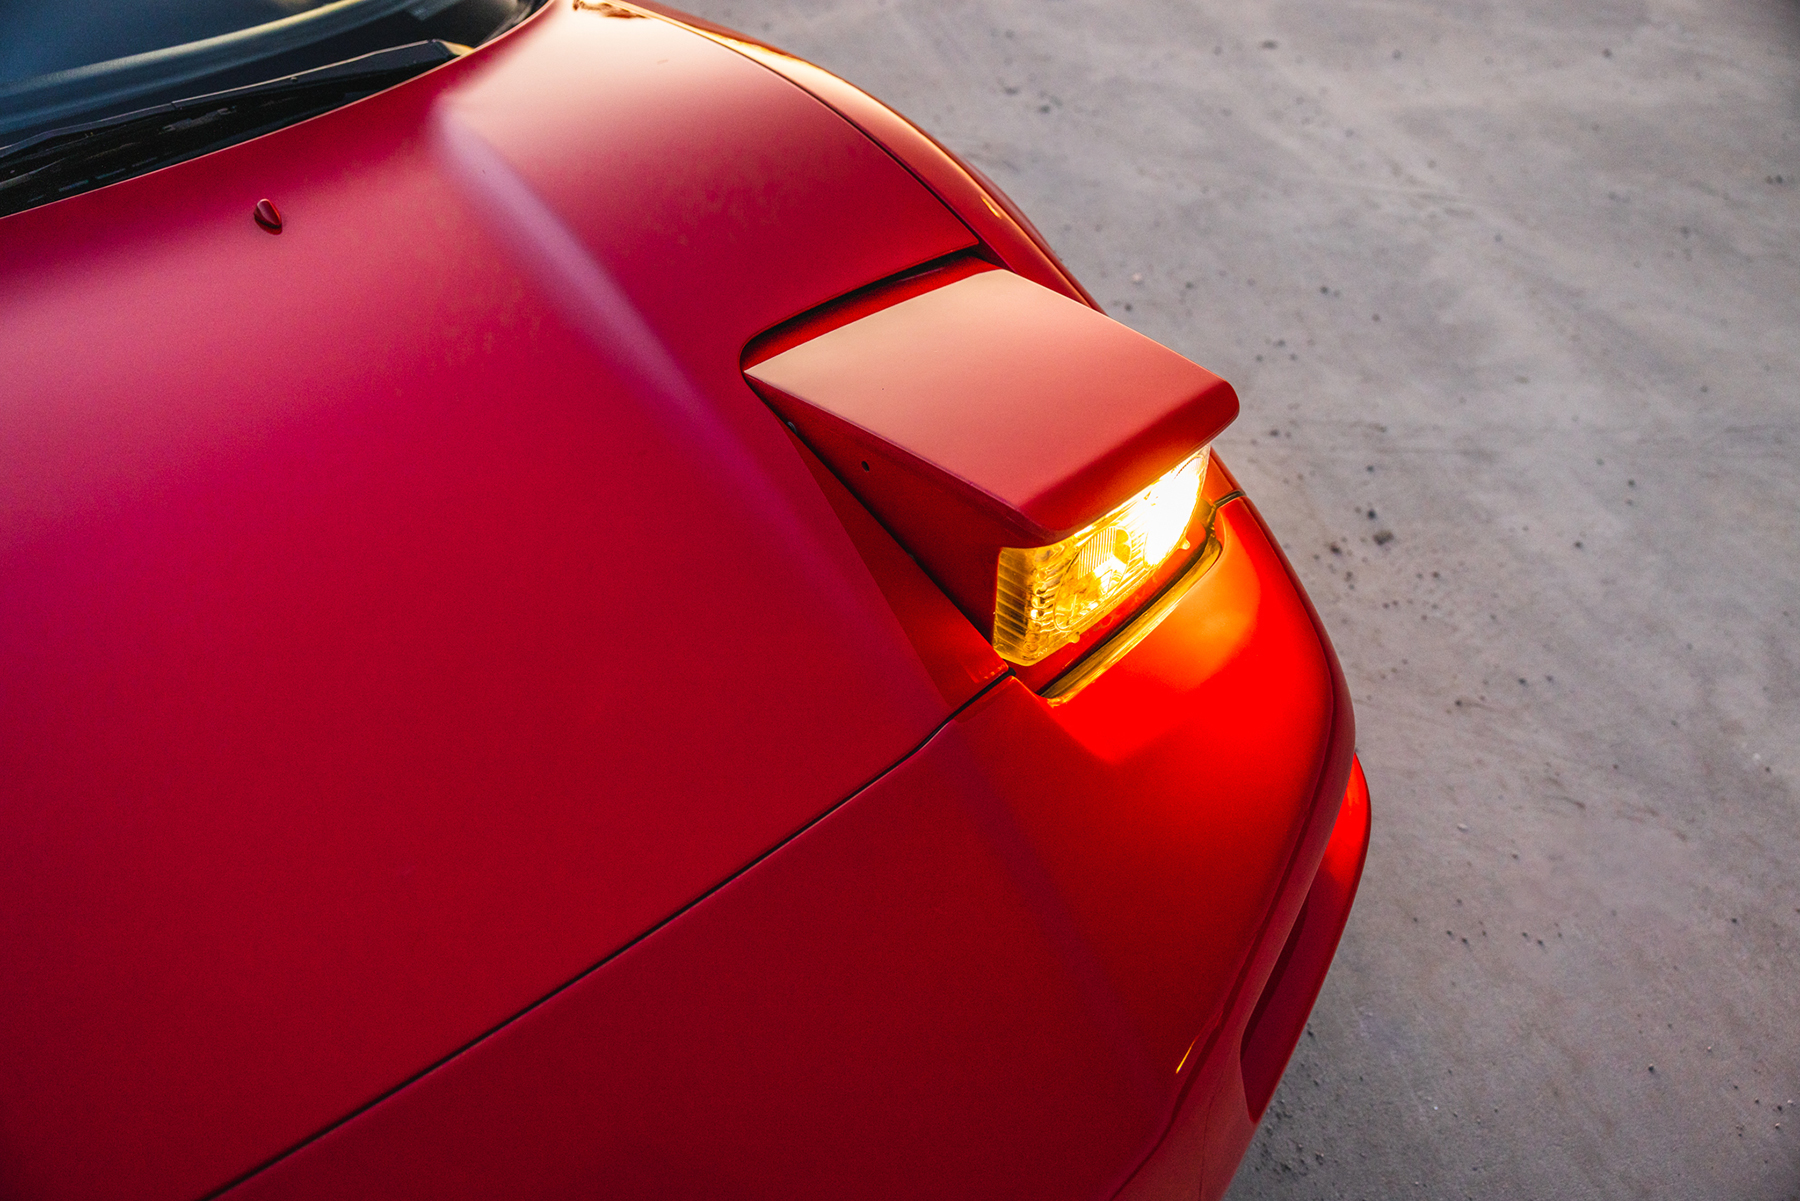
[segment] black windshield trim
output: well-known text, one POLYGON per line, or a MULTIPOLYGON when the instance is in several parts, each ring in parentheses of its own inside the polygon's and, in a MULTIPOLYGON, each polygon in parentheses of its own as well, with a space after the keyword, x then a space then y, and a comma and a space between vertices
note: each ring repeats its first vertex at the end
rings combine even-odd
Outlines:
POLYGON ((0 149, 0 217, 205 154, 341 106, 391 86, 458 57, 458 49, 432 39, 388 49, 326 66, 242 87, 179 100, 120 115, 46 131, 0 149))

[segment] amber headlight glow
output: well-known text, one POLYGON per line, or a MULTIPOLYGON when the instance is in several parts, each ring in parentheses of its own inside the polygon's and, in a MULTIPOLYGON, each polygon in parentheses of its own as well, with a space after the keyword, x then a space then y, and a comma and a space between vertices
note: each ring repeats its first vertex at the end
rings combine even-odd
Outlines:
POLYGON ((1210 451, 1205 447, 1106 516, 1051 546, 1002 549, 999 555, 993 644, 1000 656, 1020 665, 1034 664, 1077 639, 1135 592, 1181 544, 1198 502, 1210 451))

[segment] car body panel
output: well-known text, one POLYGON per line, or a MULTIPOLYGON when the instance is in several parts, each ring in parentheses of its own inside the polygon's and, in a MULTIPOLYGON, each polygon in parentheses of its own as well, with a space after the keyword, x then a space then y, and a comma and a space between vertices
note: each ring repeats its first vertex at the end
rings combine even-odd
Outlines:
MULTIPOLYGON (((1271 1085, 1288 1063, 1342 934, 1367 856, 1370 832, 1369 794, 1360 764, 1354 761, 1343 800, 1329 828, 1328 841, 1281 953, 1268 977, 1251 972, 1246 981, 1266 980, 1259 991, 1241 990, 1219 1035, 1200 1057, 1168 1130, 1151 1155, 1117 1197, 1119 1201, 1214 1201, 1226 1194, 1263 1113, 1252 1090, 1266 1103, 1271 1085), (1277 1009, 1287 1021, 1267 1021, 1277 1009)), ((1314 842, 1324 827, 1316 817, 1307 842, 1314 842)), ((1271 941, 1260 949, 1264 958, 1275 949, 1271 941)), ((1293 902, 1299 889, 1292 889, 1283 900, 1293 902)))
POLYGON ((904 117, 839 76, 739 31, 731 30, 655 0, 611 5, 621 11, 652 12, 736 49, 814 95, 895 156, 968 224, 997 261, 1021 276, 1093 306, 1100 307, 1055 255, 1044 237, 1010 199, 976 169, 904 117))
POLYGON ((492 1029, 760 855, 913 748, 981 683, 927 666, 795 447, 740 378, 737 353, 751 335, 831 296, 971 242, 967 229, 903 170, 818 102, 736 53, 657 20, 613 21, 557 6, 490 48, 370 100, 228 150, 0 221, 0 352, 7 364, 0 461, 0 717, 7 837, 1 850, 0 1190, 10 1197, 189 1197, 225 1183, 492 1029), (266 194, 288 217, 279 237, 250 220, 266 194))
POLYGON ((493 44, 382 94, 227 150, 0 220, 0 446, 0 908, 0 1195, 12 1197, 744 1195, 1110 1195, 1122 1186, 1221 1192, 1249 1131, 1242 1046, 1264 1081, 1323 973, 1346 906, 1315 905, 1351 772, 1354 723, 1336 656, 1276 544, 1217 457, 1206 482, 1219 555, 1164 623, 1066 705, 1047 705, 742 377, 745 346, 819 306, 946 256, 969 252, 1074 298, 1087 298, 1008 201, 914 127, 834 76, 737 36, 590 0, 553 5, 493 44), (250 218, 264 196, 287 218, 273 236, 250 218))
POLYGON ((1110 1195, 1154 1148, 1204 1057, 1187 1053, 1205 1039, 1219 1040, 1227 1002, 1254 1001, 1281 945, 1316 866, 1335 819, 1349 770, 1350 721, 1308 613, 1246 503, 1221 508, 1224 547, 1216 568, 1126 661, 1070 704, 1053 708, 1008 676, 968 705, 920 751, 706 900, 475 1047, 246 1182, 229 1195, 263 1201, 346 1195, 400 1198, 781 1196, 1098 1197, 1110 1195), (1092 715, 1119 707, 1153 722, 1125 731, 1092 715))

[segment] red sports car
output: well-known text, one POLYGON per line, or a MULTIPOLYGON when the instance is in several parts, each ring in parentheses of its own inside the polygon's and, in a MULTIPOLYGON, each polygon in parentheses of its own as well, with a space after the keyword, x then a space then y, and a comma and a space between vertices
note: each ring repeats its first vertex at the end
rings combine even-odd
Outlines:
POLYGON ((652 4, 603 0, 213 0, 208 6, 13 6, 0 75, 0 485, 0 1197, 26 1199, 739 1197, 1214 1198, 1225 1190, 1317 995, 1357 888, 1370 826, 1348 692, 1328 639, 1273 537, 1209 444, 1238 411, 1224 381, 1104 316, 1018 211, 982 176, 850 84, 764 45, 652 4))

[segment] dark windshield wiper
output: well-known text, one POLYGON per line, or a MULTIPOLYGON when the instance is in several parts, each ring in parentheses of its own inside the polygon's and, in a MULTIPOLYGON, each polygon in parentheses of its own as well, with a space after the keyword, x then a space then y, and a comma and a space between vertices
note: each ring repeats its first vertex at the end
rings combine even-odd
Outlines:
POLYGON ((457 57, 457 50, 442 41, 423 41, 376 52, 335 64, 234 89, 183 99, 91 122, 49 130, 0 149, 0 217, 192 158, 350 103, 457 57))

